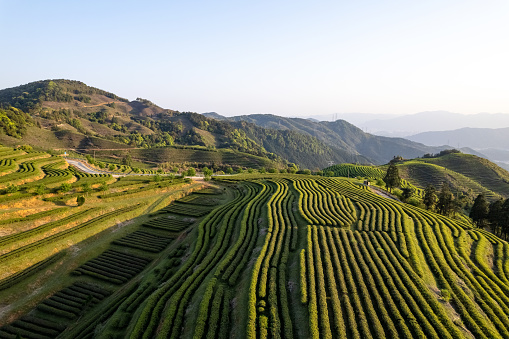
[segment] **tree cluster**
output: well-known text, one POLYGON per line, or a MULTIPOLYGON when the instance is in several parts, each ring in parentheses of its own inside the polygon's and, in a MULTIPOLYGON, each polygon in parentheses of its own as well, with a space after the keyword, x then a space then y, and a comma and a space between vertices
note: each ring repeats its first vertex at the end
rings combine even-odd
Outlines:
POLYGON ((508 241, 509 235, 509 199, 500 199, 488 205, 485 199, 478 197, 474 203, 470 216, 479 227, 484 227, 490 225, 494 233, 503 239, 508 241))
POLYGON ((32 124, 32 120, 29 115, 28 115, 19 109, 12 107, 5 109, 0 109, 0 132, 13 137, 20 138, 26 133, 26 128, 32 124))
POLYGON ((443 150, 436 154, 431 153, 427 153, 423 155, 423 158, 435 158, 443 156, 448 154, 461 153, 463 153, 462 152, 456 149, 446 149, 448 150, 443 150))

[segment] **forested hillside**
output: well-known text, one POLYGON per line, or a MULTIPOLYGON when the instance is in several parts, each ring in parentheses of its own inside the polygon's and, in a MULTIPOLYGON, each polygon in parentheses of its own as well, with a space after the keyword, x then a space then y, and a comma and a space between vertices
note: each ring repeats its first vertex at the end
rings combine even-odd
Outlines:
MULTIPOLYGON (((395 156, 401 156, 405 158, 413 158, 421 156, 426 153, 437 153, 443 148, 437 147, 431 147, 401 138, 392 138, 373 135, 365 132, 344 120, 337 120, 333 122, 323 121, 314 121, 309 119, 291 118, 281 117, 268 114, 252 114, 252 115, 223 118, 223 120, 232 121, 243 121, 250 122, 262 127, 283 130, 288 130, 315 137, 322 141, 328 145, 344 149, 353 154, 359 154, 369 159, 374 163, 379 164, 384 164, 388 162, 395 156)), ((204 114, 213 118, 218 118, 217 114, 204 114)))
MULTIPOLYGON (((38 146, 45 149, 58 148, 74 148, 89 152, 93 149, 102 149, 141 148, 145 149, 171 147, 175 145, 188 146, 200 146, 210 149, 225 149, 268 159, 277 167, 283 167, 287 164, 296 164, 302 168, 320 169, 330 161, 337 162, 355 162, 368 163, 372 160, 342 145, 327 145, 313 136, 295 132, 262 128, 252 124, 227 122, 210 119, 196 113, 175 111, 161 108, 146 99, 139 98, 134 101, 129 101, 112 93, 88 86, 78 81, 62 80, 44 80, 0 91, 0 104, 4 107, 3 114, 7 117, 2 119, 5 133, 0 139, 4 144, 15 145, 20 143, 13 138, 25 137, 34 145, 33 139, 43 140, 38 146), (13 121, 12 110, 17 110, 19 117, 13 121), (23 132, 30 127, 30 133, 23 132)), ((148 160, 142 156, 139 160, 148 160)))

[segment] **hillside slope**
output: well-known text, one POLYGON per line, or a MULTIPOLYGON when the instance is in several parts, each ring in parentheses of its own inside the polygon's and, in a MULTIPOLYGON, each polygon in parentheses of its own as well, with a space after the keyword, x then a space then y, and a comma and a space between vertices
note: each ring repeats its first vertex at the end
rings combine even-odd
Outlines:
MULTIPOLYGON (((418 158, 396 162, 400 177, 418 188, 423 189, 430 185, 440 188, 445 183, 449 185, 455 194, 461 194, 472 199, 481 193, 491 200, 509 197, 509 172, 486 159, 474 155, 459 153, 453 153, 430 158, 418 158)), ((347 177, 365 177, 382 179, 385 175, 387 166, 363 166, 348 164, 342 164, 324 168, 325 173, 332 171, 334 176, 347 177)))
MULTIPOLYGON (((344 147, 326 145, 315 137, 292 132, 261 128, 251 124, 225 122, 206 118, 199 114, 188 112, 179 112, 161 108, 148 100, 139 98, 134 101, 129 101, 112 93, 88 86, 78 81, 62 80, 44 80, 0 91, 0 105, 27 111, 33 120, 24 123, 20 131, 25 131, 27 126, 36 126, 40 129, 31 129, 31 133, 20 134, 13 130, 12 136, 24 138, 32 144, 31 139, 44 140, 42 144, 32 143, 42 148, 82 148, 86 150, 103 148, 98 141, 92 145, 87 141, 92 137, 109 140, 107 148, 158 148, 176 145, 204 146, 210 148, 226 149, 237 152, 265 158, 273 162, 271 167, 282 167, 286 163, 294 163, 304 168, 318 169, 326 165, 328 161, 339 162, 357 162, 368 163, 372 161, 344 147)), ((3 142, 8 145, 17 145, 20 141, 4 137, 3 142)), ((177 157, 185 161, 192 161, 182 156, 177 157)))
MULTIPOLYGON (((230 117, 226 119, 236 121, 245 121, 254 123, 261 127, 285 130, 290 130, 316 137, 329 145, 342 148, 354 154, 360 154, 370 159, 377 164, 385 164, 395 156, 401 155, 405 158, 414 158, 422 155, 426 153, 438 153, 443 148, 437 147, 431 147, 401 138, 391 138, 378 136, 363 132, 362 130, 343 120, 338 120, 333 122, 321 121, 313 121, 308 119, 292 118, 288 118, 267 114, 252 114, 254 115, 230 117)), ((204 114, 213 118, 218 116, 212 114, 208 115, 204 114)))

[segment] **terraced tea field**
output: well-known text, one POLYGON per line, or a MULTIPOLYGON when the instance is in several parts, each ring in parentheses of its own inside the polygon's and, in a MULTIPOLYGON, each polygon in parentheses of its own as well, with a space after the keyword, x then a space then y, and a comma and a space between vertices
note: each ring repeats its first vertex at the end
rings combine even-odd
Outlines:
POLYGON ((19 221, 13 211, 7 213, 0 227, 4 234, 0 239, 0 262, 10 263, 11 271, 0 280, 0 338, 94 338, 490 338, 507 338, 509 332, 509 244, 486 231, 475 229, 468 223, 452 219, 373 194, 368 187, 347 179, 273 174, 223 177, 214 181, 213 187, 188 193, 199 184, 188 184, 186 194, 173 202, 170 197, 185 190, 183 183, 142 190, 153 185, 126 178, 110 183, 108 192, 97 191, 82 207, 66 205, 35 212, 26 222, 19 221), (73 246, 60 245, 60 239, 76 239, 73 246), (30 265, 13 265, 18 258, 32 261, 30 265), (134 220, 119 226, 118 220, 134 220), (140 193, 127 193, 138 188, 140 193))

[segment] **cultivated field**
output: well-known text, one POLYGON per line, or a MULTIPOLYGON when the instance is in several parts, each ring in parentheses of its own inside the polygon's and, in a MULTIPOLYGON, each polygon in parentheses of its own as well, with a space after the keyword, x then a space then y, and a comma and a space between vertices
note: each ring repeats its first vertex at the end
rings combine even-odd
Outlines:
MULTIPOLYGON (((74 204, 78 192, 44 193, 45 202, 27 192, 15 192, 19 197, 7 202, 0 226, 0 262, 6 269, 0 281, 0 338, 128 338, 469 338, 507 338, 509 332, 509 244, 485 231, 472 228, 470 224, 445 217, 377 195, 356 180, 283 174, 228 176, 216 180, 208 188, 197 190, 203 185, 178 181, 154 183, 147 178, 96 178, 98 187, 102 180, 109 180, 108 191, 92 190, 81 207, 74 204), (33 213, 20 215, 27 212, 15 201, 30 202, 33 213)), ((45 162, 34 166, 42 171, 33 182, 67 176, 59 166, 45 162)), ((15 161, 8 176, 19 172, 24 163, 40 160, 15 161)))

